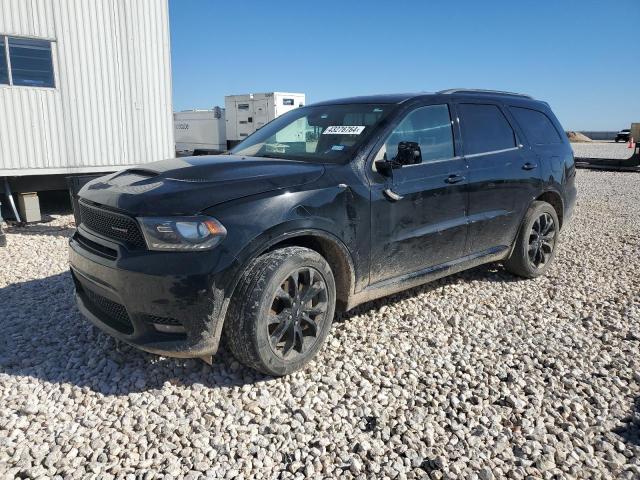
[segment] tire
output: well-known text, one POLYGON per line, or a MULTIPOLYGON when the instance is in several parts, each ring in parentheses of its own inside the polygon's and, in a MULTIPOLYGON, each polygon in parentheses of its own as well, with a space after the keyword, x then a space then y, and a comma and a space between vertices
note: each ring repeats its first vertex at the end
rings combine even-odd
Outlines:
POLYGON ((534 278, 544 274, 548 269, 554 260, 559 233, 559 223, 556 211, 550 204, 542 201, 535 201, 529 208, 517 237, 511 254, 504 266, 509 272, 524 278, 534 278))
POLYGON ((287 247, 264 254, 253 261, 247 268, 234 292, 224 326, 224 333, 228 347, 237 360, 247 366, 269 375, 282 376, 300 369, 314 357, 322 346, 330 329, 335 310, 336 290, 333 274, 326 260, 315 251, 301 247, 287 247))

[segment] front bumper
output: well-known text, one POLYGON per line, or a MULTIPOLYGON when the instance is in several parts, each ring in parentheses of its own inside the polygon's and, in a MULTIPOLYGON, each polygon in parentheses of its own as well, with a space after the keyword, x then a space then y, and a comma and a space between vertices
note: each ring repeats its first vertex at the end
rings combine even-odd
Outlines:
POLYGON ((151 353, 177 357, 198 357, 212 355, 217 351, 222 326, 230 294, 225 287, 231 271, 231 265, 224 265, 219 252, 153 252, 146 250, 130 250, 123 246, 106 240, 81 227, 69 241, 70 268, 76 289, 76 299, 79 310, 94 324, 110 335, 151 353))

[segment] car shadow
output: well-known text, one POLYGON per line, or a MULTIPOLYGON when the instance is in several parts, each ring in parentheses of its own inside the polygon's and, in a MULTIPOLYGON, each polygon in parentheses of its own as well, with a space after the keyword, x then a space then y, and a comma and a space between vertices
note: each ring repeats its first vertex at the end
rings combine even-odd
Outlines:
POLYGON ((263 381, 273 378, 241 366, 224 347, 217 354, 211 367, 199 359, 182 359, 166 358, 146 353, 114 339, 94 326, 79 313, 75 305, 73 283, 69 272, 64 272, 53 276, 9 285, 0 290, 0 374, 33 378, 52 383, 68 383, 106 395, 120 395, 162 388, 166 381, 175 385, 201 385, 205 387, 234 387, 263 381))
POLYGON ((473 281, 496 282, 502 283, 511 282, 520 282, 525 280, 510 273, 497 263, 483 265, 455 274, 409 289, 387 296, 361 304, 347 312, 340 313, 334 320, 338 322, 345 321, 356 316, 363 315, 378 310, 384 306, 391 306, 401 302, 409 298, 457 283, 469 283, 473 281))
MULTIPOLYGON (((81 315, 75 306, 73 282, 69 273, 65 272, 53 276, 12 284, 0 289, 0 374, 30 377, 53 383, 68 383, 106 395, 119 395, 162 388, 166 381, 175 385, 201 385, 205 387, 229 387, 246 385, 273 379, 239 364, 222 344, 211 366, 198 359, 178 359, 161 357, 144 352, 114 339, 94 326, 81 315)), ((481 267, 394 295, 363 304, 345 314, 338 315, 337 322, 343 322, 353 317, 453 283, 477 280, 510 281, 514 278, 499 267, 489 265, 481 267)))
POLYGON ((622 419, 624 426, 620 426, 612 431, 619 436, 620 436, 623 441, 640 447, 640 396, 635 399, 632 408, 632 410, 628 416, 622 419))
POLYGON ((5 229, 5 233, 10 234, 17 234, 27 236, 51 236, 68 238, 72 236, 75 231, 75 225, 53 226, 41 223, 36 224, 11 224, 5 229))

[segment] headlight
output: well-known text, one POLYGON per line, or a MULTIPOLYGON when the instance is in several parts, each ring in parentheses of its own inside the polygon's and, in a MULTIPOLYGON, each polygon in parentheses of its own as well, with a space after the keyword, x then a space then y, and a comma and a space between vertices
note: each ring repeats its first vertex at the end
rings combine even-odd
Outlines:
POLYGON ((221 242, 226 235, 226 230, 223 225, 213 218, 204 216, 197 216, 193 217, 138 217, 149 250, 177 250, 186 251, 211 249, 221 242))

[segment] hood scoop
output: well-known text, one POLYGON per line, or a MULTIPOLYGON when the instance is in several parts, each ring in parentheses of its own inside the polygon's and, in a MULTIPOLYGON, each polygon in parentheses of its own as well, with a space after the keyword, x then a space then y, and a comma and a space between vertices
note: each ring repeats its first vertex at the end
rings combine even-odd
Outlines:
POLYGON ((220 155, 218 156, 184 157, 156 162, 129 169, 88 182, 79 193, 82 198, 140 216, 163 215, 192 215, 218 204, 244 197, 306 184, 320 178, 325 170, 324 165, 291 160, 220 155))

